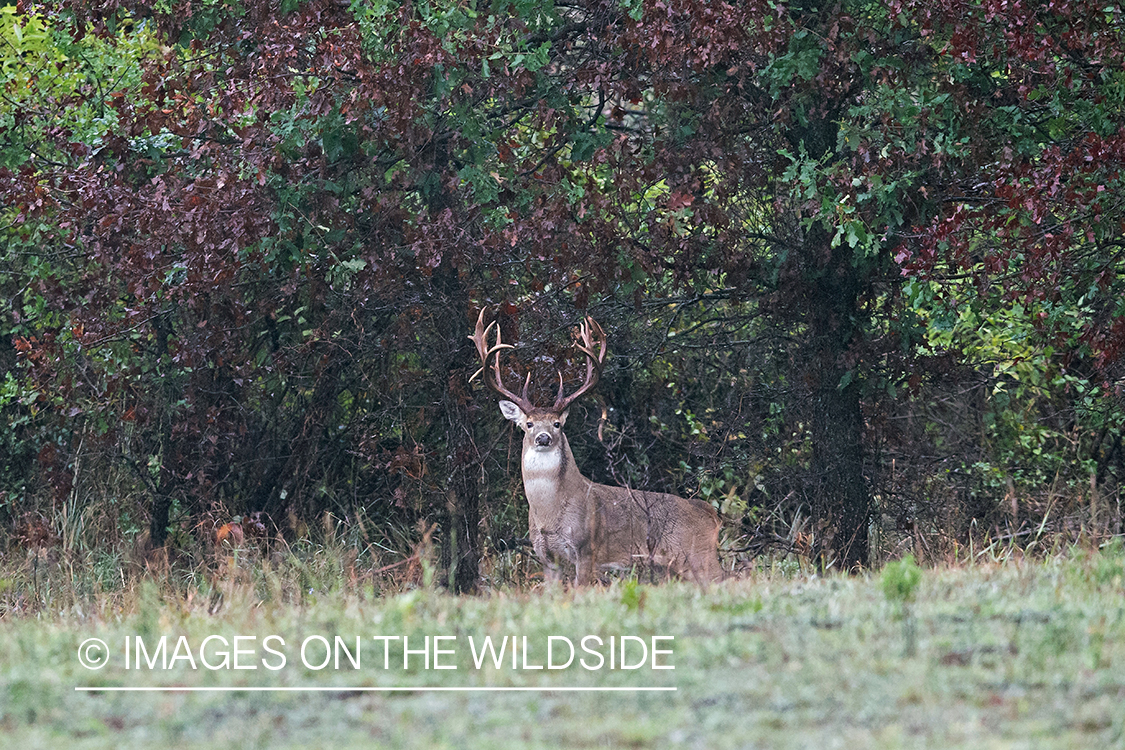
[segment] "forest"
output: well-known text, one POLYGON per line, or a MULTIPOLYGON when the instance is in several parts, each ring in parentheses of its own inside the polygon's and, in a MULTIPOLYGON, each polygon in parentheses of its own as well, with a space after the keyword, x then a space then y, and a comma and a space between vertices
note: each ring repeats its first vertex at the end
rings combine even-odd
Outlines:
POLYGON ((720 513, 723 569, 737 575, 763 556, 790 557, 827 570, 865 570, 909 553, 921 561, 963 560, 985 549, 1043 550, 1120 536, 1125 417, 1125 14, 1118 4, 1085 0, 836 0, 293 0, 23 1, 0 7, 0 550, 11 561, 69 558, 113 578, 124 565, 198 569, 216 548, 274 549, 308 540, 346 545, 363 576, 406 577, 417 568, 457 593, 535 579, 520 470, 520 434, 502 417, 493 394, 469 377, 481 365, 469 336, 482 309, 514 347, 504 358, 505 375, 544 399, 583 380, 572 332, 589 315, 606 331, 609 354, 598 386, 573 405, 566 431, 579 466, 592 480, 703 499, 720 513))

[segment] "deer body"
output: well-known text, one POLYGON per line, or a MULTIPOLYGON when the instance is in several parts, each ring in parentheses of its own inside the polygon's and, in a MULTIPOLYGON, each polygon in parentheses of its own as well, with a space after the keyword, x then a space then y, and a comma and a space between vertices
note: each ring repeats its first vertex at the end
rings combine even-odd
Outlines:
POLYGON ((572 568, 577 584, 593 583, 599 572, 640 567, 678 575, 690 580, 713 581, 723 577, 716 553, 719 519, 710 504, 663 493, 646 492, 594 483, 580 473, 563 430, 567 414, 541 410, 527 414, 511 401, 500 401, 502 413, 524 430, 522 469, 525 492, 529 506, 529 530, 534 551, 543 564, 547 580, 557 581, 572 568))
POLYGON ((495 322, 486 327, 482 309, 472 336, 483 366, 470 379, 482 374, 488 386, 505 398, 498 403, 504 416, 524 430, 521 461, 525 492, 529 505, 529 530, 534 551, 543 564, 546 578, 556 582, 573 567, 577 584, 591 584, 602 570, 647 567, 705 583, 723 578, 717 554, 719 519, 714 509, 705 502, 662 493, 646 492, 594 483, 580 473, 563 430, 569 405, 597 383, 607 352, 604 331, 588 316, 579 329, 575 346, 587 356, 585 382, 570 396, 564 394, 562 373, 554 405, 548 409, 536 407, 529 398, 530 371, 519 394, 504 387, 498 353, 512 346, 503 343, 497 326, 495 345, 488 344, 488 335, 495 322))

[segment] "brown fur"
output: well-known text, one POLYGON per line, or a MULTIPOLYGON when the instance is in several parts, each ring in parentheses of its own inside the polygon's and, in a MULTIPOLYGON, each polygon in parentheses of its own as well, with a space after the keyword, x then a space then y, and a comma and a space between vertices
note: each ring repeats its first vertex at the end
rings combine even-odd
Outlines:
POLYGON ((707 503, 663 493, 647 492, 593 483, 580 473, 563 430, 567 413, 535 408, 529 415, 512 401, 500 401, 501 412, 524 430, 522 462, 524 484, 529 506, 529 530, 535 553, 543 563, 546 579, 557 582, 573 566, 575 581, 581 585, 592 583, 601 571, 647 567, 701 582, 720 580, 723 574, 717 555, 719 520, 716 511, 707 503))

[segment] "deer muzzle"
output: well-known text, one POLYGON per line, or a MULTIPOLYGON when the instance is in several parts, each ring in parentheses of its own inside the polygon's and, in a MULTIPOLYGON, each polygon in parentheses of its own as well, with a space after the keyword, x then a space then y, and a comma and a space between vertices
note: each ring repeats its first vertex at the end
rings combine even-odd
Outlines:
POLYGON ((535 441, 536 445, 542 447, 549 447, 551 444, 551 436, 546 432, 541 432, 536 436, 535 441))

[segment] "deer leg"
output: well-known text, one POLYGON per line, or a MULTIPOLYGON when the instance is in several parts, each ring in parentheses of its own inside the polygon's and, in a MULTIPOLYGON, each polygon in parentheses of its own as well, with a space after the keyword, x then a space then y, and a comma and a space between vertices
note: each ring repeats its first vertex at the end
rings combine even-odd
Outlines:
POLYGON ((546 582, 553 585, 563 581, 563 575, 562 568, 558 563, 553 556, 549 555, 542 559, 544 578, 546 582))
POLYGON ((556 584, 562 580, 562 570, 557 558, 547 545, 546 534, 542 529, 537 529, 533 536, 533 549, 543 568, 544 578, 547 583, 556 584))
POLYGON ((584 586, 592 585, 595 581, 597 570, 597 563, 593 544, 587 542, 579 547, 576 551, 575 560, 575 585, 584 586))
POLYGON ((593 584, 595 579, 594 572, 595 567, 591 556, 581 556, 576 563, 576 570, 575 583, 580 586, 585 586, 593 584))

